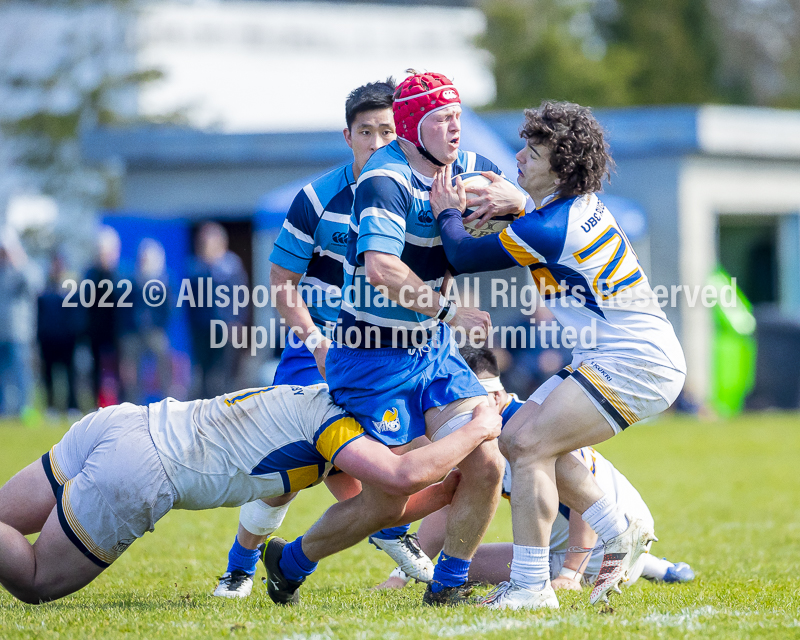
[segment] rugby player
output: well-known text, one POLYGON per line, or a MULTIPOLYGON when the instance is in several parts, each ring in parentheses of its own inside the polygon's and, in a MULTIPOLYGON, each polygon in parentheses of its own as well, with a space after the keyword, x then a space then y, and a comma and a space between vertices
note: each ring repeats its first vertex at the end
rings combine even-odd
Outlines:
MULTIPOLYGON (((456 306, 439 293, 447 290, 448 266, 428 201, 432 179, 442 165, 452 166, 452 172, 489 171, 493 181, 478 195, 473 218, 522 210, 526 196, 503 177, 497 166, 477 154, 460 150, 460 100, 457 89, 445 76, 435 73, 415 73, 398 85, 392 106, 398 139, 371 155, 357 183, 345 268, 345 295, 340 314, 341 336, 330 348, 326 362, 327 377, 334 400, 356 416, 364 430, 388 446, 404 445, 425 434, 434 442, 467 422, 473 408, 486 402, 486 394, 451 342, 450 325, 488 330, 489 314, 477 309, 456 306)), ((485 443, 458 466, 463 475, 449 515, 447 540, 422 601, 427 604, 456 604, 468 596, 465 584, 469 563, 496 509, 504 464, 496 444, 485 443)), ((334 505, 307 534, 284 546, 274 539, 266 547, 264 563, 276 567, 267 576, 297 585, 312 572, 320 553, 328 554, 362 535, 351 523, 356 515, 334 505)), ((395 497, 384 496, 384 504, 398 503, 395 497)))
POLYGON ((683 353, 673 328, 662 311, 631 246, 609 210, 596 195, 611 163, 601 128, 588 109, 571 103, 544 102, 539 109, 526 110, 521 135, 527 143, 517 155, 519 183, 538 207, 515 221, 500 233, 475 239, 464 230, 461 213, 467 205, 463 185, 452 183, 449 166, 439 173, 431 189, 431 208, 440 225, 442 242, 449 262, 461 273, 504 269, 517 265, 529 267, 545 303, 565 330, 585 339, 574 347, 572 365, 543 384, 508 423, 498 444, 510 463, 515 486, 530 488, 511 494, 514 546, 510 579, 486 599, 484 605, 494 608, 558 607, 558 600, 550 584, 549 545, 552 525, 558 513, 559 498, 578 511, 605 544, 604 560, 590 597, 592 604, 607 599, 607 593, 625 579, 655 537, 651 524, 625 514, 593 480, 590 471, 569 452, 604 441, 638 421, 664 411, 676 399, 684 383, 686 367, 683 353), (559 466, 558 490, 554 477, 559 466))
POLYGON ((241 505, 252 500, 291 493, 320 483, 334 464, 353 477, 403 498, 404 509, 389 510, 368 491, 336 505, 359 513, 364 520, 396 525, 443 507, 451 498, 457 485, 457 476, 432 486, 480 444, 499 435, 501 421, 495 410, 478 406, 470 423, 454 434, 430 445, 399 455, 367 436, 356 420, 334 404, 325 384, 305 387, 283 385, 241 391, 211 399, 181 402, 170 398, 148 406, 124 404, 98 410, 75 423, 67 433, 48 453, 16 474, 0 490, 0 582, 15 598, 34 604, 63 597, 89 584, 172 508, 198 510, 241 505), (34 544, 23 536, 41 532, 34 544))
MULTIPOLYGON (((554 589, 582 590, 582 585, 592 585, 596 580, 603 558, 603 545, 597 545, 597 536, 579 515, 560 502, 550 538, 550 578, 554 589)), ((591 447, 584 447, 572 453, 589 469, 601 488, 610 495, 624 512, 642 520, 653 526, 653 517, 637 490, 609 461, 591 447)), ((513 393, 507 393, 500 379, 497 360, 491 349, 466 346, 461 349, 461 354, 489 394, 493 396, 504 426, 524 403, 513 393)), ((490 543, 479 546, 470 568, 469 580, 493 585, 509 580, 514 545, 507 543, 490 543)), ((682 583, 694 580, 694 573, 689 565, 683 562, 673 563, 643 552, 622 586, 631 586, 640 576, 652 581, 670 583, 682 583)), ((420 544, 427 555, 433 556, 440 551, 443 543, 447 507, 422 520, 418 531, 420 544)), ((376 588, 402 588, 410 579, 398 565, 387 580, 376 588)), ((503 496, 508 499, 512 493, 510 467, 507 463, 503 483, 503 496)))
MULTIPOLYGON (((333 170, 304 187, 296 196, 288 212, 270 257, 272 264, 270 275, 271 287, 276 293, 276 308, 292 329, 274 377, 274 384, 310 385, 324 383, 325 360, 330 342, 330 336, 339 312, 343 279, 343 263, 356 180, 371 154, 396 138, 391 106, 395 85, 392 77, 383 82, 373 82, 354 89, 346 99, 344 139, 353 152, 353 162, 333 170)), ((228 564, 214 592, 215 597, 246 597, 251 593, 255 571, 261 553, 260 546, 282 523, 295 492, 276 498, 248 503, 241 508, 238 531, 228 555, 228 564)), ((415 579, 430 580, 433 570, 432 562, 420 550, 415 537, 407 535, 408 526, 377 532, 374 537, 379 545, 415 579)), ((330 474, 325 483, 337 499, 342 500, 357 494, 361 487, 343 474, 330 474)))

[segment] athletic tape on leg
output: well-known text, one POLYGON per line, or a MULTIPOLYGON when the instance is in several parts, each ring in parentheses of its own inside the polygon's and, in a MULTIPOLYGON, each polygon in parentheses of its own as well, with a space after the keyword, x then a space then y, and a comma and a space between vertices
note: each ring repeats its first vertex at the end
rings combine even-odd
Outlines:
POLYGON ((440 440, 464 426, 472 420, 472 411, 459 414, 450 419, 446 422, 435 432, 431 438, 433 442, 440 440))
POLYGON ((259 536, 271 535, 282 524, 291 502, 279 507, 272 507, 266 504, 261 500, 256 500, 243 505, 240 509, 239 523, 250 533, 259 536))

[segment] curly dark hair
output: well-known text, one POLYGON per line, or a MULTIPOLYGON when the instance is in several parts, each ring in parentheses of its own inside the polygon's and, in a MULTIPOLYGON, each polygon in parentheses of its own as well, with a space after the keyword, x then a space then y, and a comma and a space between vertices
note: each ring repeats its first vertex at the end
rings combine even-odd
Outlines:
POLYGON ((543 101, 538 109, 525 109, 525 121, 520 131, 520 136, 529 142, 546 146, 550 151, 551 168, 558 178, 558 193, 565 198, 600 191, 603 177, 609 176, 614 163, 604 139, 603 131, 589 108, 567 102, 543 101))

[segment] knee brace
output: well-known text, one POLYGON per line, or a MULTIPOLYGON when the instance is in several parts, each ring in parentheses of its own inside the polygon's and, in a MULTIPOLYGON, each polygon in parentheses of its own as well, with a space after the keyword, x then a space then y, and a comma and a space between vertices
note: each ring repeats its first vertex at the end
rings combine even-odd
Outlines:
POLYGON ((261 536, 271 535, 282 524, 291 502, 279 507, 272 507, 266 504, 261 500, 255 500, 244 505, 240 509, 239 523, 249 532, 254 535, 261 536))
POLYGON ((461 428, 472 420, 472 411, 461 413, 451 418, 440 427, 430 438, 433 443, 443 438, 461 428))

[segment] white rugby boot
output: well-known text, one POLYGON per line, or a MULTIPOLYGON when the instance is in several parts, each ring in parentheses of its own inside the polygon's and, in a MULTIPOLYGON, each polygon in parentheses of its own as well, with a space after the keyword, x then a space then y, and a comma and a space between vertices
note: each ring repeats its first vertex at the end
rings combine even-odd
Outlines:
POLYGON ((512 580, 508 582, 502 582, 480 602, 482 606, 493 609, 509 609, 513 610, 524 609, 536 609, 547 608, 556 609, 560 606, 556 594, 548 580, 543 590, 532 590, 519 586, 512 580))
POLYGON ((609 540, 604 546, 604 555, 601 567, 590 596, 590 603, 594 605, 601 601, 608 602, 608 592, 613 589, 616 593, 620 593, 619 584, 628 578, 629 573, 642 553, 648 551, 653 541, 657 540, 650 526, 641 520, 628 518, 629 526, 623 533, 609 540))
POLYGON ((401 570, 409 577, 421 582, 429 583, 433 578, 434 567, 432 561, 421 549, 417 534, 406 534, 392 539, 383 539, 370 536, 369 542, 389 555, 398 565, 401 570))
POLYGON ((232 572, 226 572, 220 577, 218 585, 212 594, 217 597, 236 598, 247 598, 251 593, 253 582, 252 577, 241 570, 237 569, 232 572))

